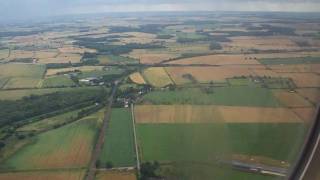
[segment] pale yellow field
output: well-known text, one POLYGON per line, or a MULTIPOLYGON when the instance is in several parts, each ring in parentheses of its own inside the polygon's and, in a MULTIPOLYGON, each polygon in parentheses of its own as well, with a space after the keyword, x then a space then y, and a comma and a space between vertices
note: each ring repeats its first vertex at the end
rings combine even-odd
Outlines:
POLYGON ((146 83, 144 79, 140 73, 138 72, 131 74, 129 77, 131 81, 137 84, 146 84, 146 83))
POLYGON ((3 180, 82 180, 85 174, 85 171, 33 171, 29 172, 24 172, 0 173, 0 179, 3 180))
POLYGON ((310 101, 316 104, 318 104, 320 101, 320 89, 316 88, 304 88, 302 89, 297 89, 297 92, 302 96, 306 98, 310 101))
POLYGON ((152 67, 147 69, 143 72, 143 76, 144 76, 147 82, 156 87, 163 87, 170 84, 174 84, 173 83, 170 78, 166 72, 164 68, 160 67, 152 67))
POLYGON ((286 108, 271 108, 251 107, 229 106, 197 105, 140 105, 134 107, 135 118, 137 123, 217 123, 221 122, 228 123, 281 123, 290 123, 301 122, 300 118, 290 110, 286 108))
POLYGON ((312 104, 303 98, 303 97, 296 93, 292 93, 284 90, 274 90, 273 93, 276 98, 283 104, 287 107, 312 107, 312 104))
MULTIPOLYGON (((176 84, 182 84, 187 83, 190 81, 182 77, 186 74, 191 74, 197 81, 202 82, 219 81, 217 82, 225 81, 227 77, 228 78, 232 78, 236 76, 245 76, 254 75, 252 71, 248 67, 242 66, 230 66, 226 67, 167 67, 166 69, 170 76, 176 84)), ((261 66, 257 66, 258 69, 261 66)))
POLYGON ((279 73, 281 76, 282 77, 286 77, 291 78, 298 87, 320 87, 320 75, 319 75, 312 73, 279 73))
POLYGON ((207 56, 202 56, 189 58, 176 60, 176 61, 169 62, 168 64, 200 64, 219 65, 225 65, 236 64, 234 65, 241 64, 255 64, 253 65, 261 64, 256 60, 252 59, 248 59, 247 56, 243 55, 209 55, 207 56))
POLYGON ((126 43, 140 43, 144 44, 147 43, 151 43, 155 41, 156 41, 156 35, 148 33, 138 32, 129 32, 127 33, 122 33, 122 35, 127 35, 132 36, 134 37, 122 38, 121 37, 120 42, 128 44, 126 43))
POLYGON ((96 176, 96 180, 136 180, 136 176, 134 172, 132 171, 121 171, 111 170, 109 171, 99 171, 96 176))
POLYGON ((55 75, 58 73, 70 72, 71 71, 79 70, 83 72, 85 72, 97 70, 102 70, 103 68, 103 66, 81 66, 79 67, 64 68, 56 69, 47 69, 46 76, 50 76, 55 75))
POLYGON ((162 52, 159 51, 153 52, 145 50, 141 49, 143 50, 134 50, 126 56, 128 56, 136 59, 140 59, 140 63, 145 64, 153 64, 161 62, 165 60, 166 60, 178 57, 179 55, 174 53, 162 52))
POLYGON ((54 51, 37 51, 36 50, 35 55, 34 57, 38 59, 52 58, 56 56, 57 54, 58 56, 58 52, 54 51))
POLYGON ((250 49, 258 49, 263 50, 278 49, 276 50, 282 49, 286 50, 291 49, 297 49, 301 48, 297 46, 297 44, 288 38, 284 36, 275 36, 263 37, 247 36, 240 36, 236 37, 231 37, 232 42, 228 43, 225 43, 225 45, 237 48, 250 49))
POLYGON ((75 63, 79 63, 82 57, 83 56, 79 54, 63 53, 55 57, 51 58, 47 58, 39 59, 39 63, 47 64, 52 63, 70 63, 68 62, 75 63))

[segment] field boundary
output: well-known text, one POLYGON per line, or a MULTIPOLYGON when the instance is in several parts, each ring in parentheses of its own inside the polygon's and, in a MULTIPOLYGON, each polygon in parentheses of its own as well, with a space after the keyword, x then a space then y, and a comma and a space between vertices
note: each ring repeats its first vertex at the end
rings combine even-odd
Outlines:
POLYGON ((137 140, 136 131, 135 120, 134 109, 134 105, 132 102, 131 107, 131 113, 133 126, 134 142, 135 146, 136 158, 137 165, 138 175, 140 171, 140 163, 139 154, 137 140))

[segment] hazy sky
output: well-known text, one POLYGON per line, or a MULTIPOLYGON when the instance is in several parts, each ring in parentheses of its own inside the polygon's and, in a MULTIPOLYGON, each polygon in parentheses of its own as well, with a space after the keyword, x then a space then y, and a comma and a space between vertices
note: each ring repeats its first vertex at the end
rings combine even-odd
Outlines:
POLYGON ((0 18, 5 19, 15 19, 35 17, 42 17, 54 15, 90 13, 113 12, 124 12, 131 11, 129 12, 142 11, 195 11, 200 10, 213 11, 217 10, 222 11, 295 11, 301 11, 305 12, 307 11, 320 12, 320 0, 0 0, 0 18))

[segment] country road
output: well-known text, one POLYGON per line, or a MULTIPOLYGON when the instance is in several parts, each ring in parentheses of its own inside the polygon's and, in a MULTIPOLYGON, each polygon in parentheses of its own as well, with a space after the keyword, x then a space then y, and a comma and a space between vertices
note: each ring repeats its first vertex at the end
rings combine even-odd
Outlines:
POLYGON ((105 112, 103 123, 98 136, 97 142, 92 152, 91 161, 90 159, 89 168, 85 179, 88 180, 94 180, 95 178, 96 167, 96 163, 98 159, 102 149, 105 139, 105 131, 107 130, 110 120, 112 108, 113 100, 115 94, 118 86, 118 81, 116 81, 111 94, 108 100, 109 103, 105 112))

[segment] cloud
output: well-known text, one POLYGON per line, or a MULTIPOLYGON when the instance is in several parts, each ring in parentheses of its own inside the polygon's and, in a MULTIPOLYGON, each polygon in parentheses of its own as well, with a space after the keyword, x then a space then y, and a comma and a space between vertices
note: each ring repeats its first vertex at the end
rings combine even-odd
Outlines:
POLYGON ((317 0, 0 0, 0 18, 5 19, 16 19, 36 17, 42 17, 67 14, 99 13, 106 12, 121 12, 160 11, 236 11, 293 11, 297 12, 304 11, 320 12, 320 2, 317 0))

